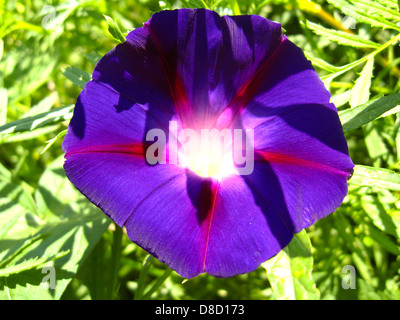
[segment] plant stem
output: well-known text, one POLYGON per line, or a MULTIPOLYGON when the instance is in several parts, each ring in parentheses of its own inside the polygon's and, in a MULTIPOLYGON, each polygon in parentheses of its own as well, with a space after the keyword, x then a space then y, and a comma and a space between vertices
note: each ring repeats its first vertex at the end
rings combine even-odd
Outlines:
POLYGON ((143 299, 143 295, 145 287, 145 282, 146 278, 150 265, 150 263, 153 257, 150 255, 149 254, 146 258, 141 270, 138 281, 138 285, 136 290, 135 293, 134 300, 139 300, 143 299))
POLYGON ((171 275, 172 271, 170 268, 167 268, 161 276, 162 277, 159 277, 152 287, 147 291, 143 297, 144 300, 150 299, 152 294, 157 291, 169 276, 171 275))
POLYGON ((113 240, 111 253, 111 257, 110 280, 110 285, 108 294, 109 298, 110 299, 114 299, 116 295, 116 292, 118 280, 118 272, 120 264, 121 257, 122 239, 123 233, 122 228, 119 228, 116 224, 115 226, 115 230, 113 233, 113 240))

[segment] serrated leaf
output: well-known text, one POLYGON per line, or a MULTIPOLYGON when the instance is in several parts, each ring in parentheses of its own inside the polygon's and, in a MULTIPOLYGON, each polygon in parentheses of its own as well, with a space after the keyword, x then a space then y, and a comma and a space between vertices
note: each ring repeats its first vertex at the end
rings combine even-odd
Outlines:
POLYGON ((294 237, 290 244, 274 257, 263 263, 262 265, 265 269, 273 291, 277 299, 282 300, 293 300, 291 299, 308 300, 319 299, 320 295, 311 274, 312 272, 313 260, 311 252, 311 244, 305 229, 299 233, 294 235, 294 237))
POLYGON ((371 25, 373 27, 377 27, 393 29, 399 31, 400 31, 400 27, 379 15, 373 15, 367 12, 361 8, 358 8, 358 6, 353 6, 350 2, 343 0, 326 0, 331 4, 341 10, 344 14, 352 17, 358 21, 364 23, 371 25))
POLYGON ((320 25, 307 20, 305 24, 307 28, 308 28, 318 35, 322 36, 327 39, 338 43, 342 45, 364 48, 378 48, 379 44, 373 42, 365 39, 357 35, 338 30, 328 29, 320 25))
POLYGON ((395 10, 399 11, 399 9, 397 8, 399 8, 398 4, 399 0, 377 0, 377 2, 378 2, 382 5, 392 9, 395 10))
MULTIPOLYGON (((6 261, 8 268, 25 260, 37 263, 35 258, 52 257, 63 251, 70 251, 69 254, 51 262, 47 260, 55 269, 55 288, 44 290, 41 284, 45 275, 36 267, 30 268, 26 265, 19 266, 18 274, 9 273, 8 277, 0 277, 0 299, 30 299, 59 299, 85 259, 109 225, 110 221, 98 208, 93 205, 77 191, 73 187, 66 177, 62 167, 64 160, 61 155, 46 169, 44 178, 39 181, 40 192, 47 208, 54 210, 56 214, 48 215, 43 213, 43 220, 33 229, 35 233, 29 241, 26 240, 26 235, 31 233, 30 221, 25 220, 23 211, 22 216, 7 234, 7 237, 0 240, 0 261, 6 261), (72 191, 74 195, 68 195, 72 191), (18 227, 18 231, 13 230, 18 227)), ((6 212, 0 212, 2 219, 12 215, 14 210, 6 212)))
POLYGON ((116 21, 110 17, 106 15, 104 15, 105 18, 107 23, 108 29, 113 38, 120 43, 122 43, 126 41, 125 37, 122 33, 116 21))
POLYGON ((349 103, 352 108, 366 103, 368 102, 370 95, 371 79, 373 75, 374 57, 371 57, 367 62, 362 71, 359 77, 356 81, 354 86, 351 91, 351 98, 349 103))
POLYGON ((394 10, 389 7, 390 6, 380 4, 378 1, 364 0, 360 1, 356 0, 350 0, 357 8, 359 10, 367 13, 371 15, 378 15, 384 18, 389 20, 400 21, 400 14, 394 10))
POLYGON ((365 124, 370 122, 379 117, 386 112, 390 110, 400 104, 400 94, 393 94, 388 96, 384 96, 380 98, 359 106, 341 111, 339 112, 339 116, 345 132, 353 130, 360 127, 365 124))
POLYGON ((58 108, 57 108, 50 111, 33 116, 20 119, 13 122, 8 123, 0 127, 0 134, 6 134, 20 132, 30 131, 47 126, 53 125, 63 121, 71 119, 73 111, 74 105, 70 105, 58 108))
POLYGON ((37 257, 26 260, 23 261, 17 264, 13 265, 0 269, 0 277, 7 277, 13 274, 17 274, 24 271, 35 268, 37 268, 46 264, 51 261, 53 261, 63 257, 70 253, 70 249, 66 251, 62 251, 58 253, 48 257, 40 257, 42 258, 37 257))
POLYGON ((360 186, 380 188, 397 191, 400 191, 400 174, 388 169, 371 167, 367 166, 359 165, 354 166, 354 171, 349 183, 353 185, 360 186))
POLYGON ((73 66, 67 68, 62 71, 64 76, 71 80, 74 84, 83 89, 85 86, 85 84, 91 80, 91 75, 85 71, 73 66))
POLYGON ((309 59, 312 63, 313 65, 318 67, 322 69, 330 72, 333 73, 341 71, 341 67, 337 67, 331 64, 320 58, 316 57, 309 52, 305 51, 304 53, 307 59, 309 59))

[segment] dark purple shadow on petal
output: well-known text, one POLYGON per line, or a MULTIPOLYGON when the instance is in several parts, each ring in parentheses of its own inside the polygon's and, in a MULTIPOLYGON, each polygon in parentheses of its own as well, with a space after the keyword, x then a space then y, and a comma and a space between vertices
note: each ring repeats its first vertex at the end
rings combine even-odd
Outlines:
POLYGON ((258 108, 252 108, 250 112, 255 116, 259 118, 266 118, 265 124, 261 124, 254 128, 256 133, 257 128, 265 127, 264 131, 268 133, 268 118, 276 116, 284 121, 295 130, 302 132, 326 145, 331 148, 344 154, 348 155, 348 146, 341 129, 341 124, 338 115, 336 111, 323 105, 313 104, 306 104, 302 105, 295 105, 279 108, 271 108, 260 104, 258 108))
POLYGON ((255 42, 254 33, 256 32, 254 29, 252 21, 252 17, 248 15, 243 15, 241 16, 232 16, 230 17, 236 24, 240 29, 242 29, 247 41, 247 42, 252 49, 252 57, 251 59, 253 63, 255 60, 255 42))
POLYGON ((203 178, 188 170, 186 170, 187 180, 186 178, 187 189, 188 195, 192 203, 197 210, 197 217, 199 224, 202 224, 209 216, 211 210, 212 210, 214 194, 213 193, 213 181, 209 178, 203 178))
MULTIPOLYGON (((282 237, 282 232, 273 226, 275 220, 270 218, 271 210, 283 223, 289 232, 294 233, 294 228, 286 223, 290 217, 284 194, 279 181, 276 175, 268 163, 254 161, 254 168, 252 173, 248 175, 241 175, 242 178, 250 189, 256 203, 263 212, 268 223, 271 224, 271 230, 274 235, 280 244, 284 246, 287 240, 286 237, 282 237), (259 190, 265 191, 272 196, 268 199, 273 199, 273 202, 267 200, 259 190), (285 220, 281 218, 285 216, 285 220)), ((239 117, 234 120, 233 127, 235 129, 241 129, 243 134, 242 139, 242 145, 245 145, 246 138, 246 132, 243 127, 240 117, 239 117)))
POLYGON ((192 94, 193 98, 193 104, 200 107, 196 107, 197 113, 195 116, 197 121, 200 121, 201 125, 207 117, 207 112, 209 108, 209 99, 208 92, 209 88, 208 69, 204 66, 207 62, 209 58, 208 51, 208 44, 207 29, 205 11, 199 11, 197 15, 196 24, 196 29, 195 52, 194 57, 193 90, 192 94))
POLYGON ((84 108, 81 101, 80 96, 79 96, 76 103, 74 110, 74 115, 70 122, 69 126, 71 127, 73 132, 75 136, 82 140, 85 137, 86 120, 84 108))
MULTIPOLYGON (((254 170, 251 175, 243 176, 244 180, 251 190, 256 203, 263 212, 267 220, 267 222, 272 209, 272 211, 282 222, 286 227, 289 232, 293 233, 295 232, 294 223, 291 219, 281 185, 276 175, 269 164, 265 162, 254 162, 254 170), (264 193, 267 193, 270 197, 266 198, 264 193), (288 223, 289 220, 292 223, 288 223)), ((282 244, 280 237, 281 232, 272 226, 271 225, 271 230, 278 241, 282 244)), ((285 239, 281 240, 285 242, 285 239)))

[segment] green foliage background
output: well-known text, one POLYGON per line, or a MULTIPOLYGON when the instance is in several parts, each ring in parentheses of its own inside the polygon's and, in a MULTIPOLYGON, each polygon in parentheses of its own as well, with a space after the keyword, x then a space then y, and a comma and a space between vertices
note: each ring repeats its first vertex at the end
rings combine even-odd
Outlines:
POLYGON ((199 0, 165 1, 149 0, 105 1, 84 0, 58 1, 0 1, 0 299, 319 299, 400 299, 400 199, 400 132, 399 53, 400 23, 399 2, 392 0, 199 0), (204 7, 216 10, 221 14, 257 14, 281 23, 289 38, 304 50, 332 95, 332 100, 338 108, 352 158, 357 165, 350 183, 349 195, 337 211, 296 236, 288 247, 253 272, 226 279, 215 278, 204 274, 189 280, 184 279, 129 241, 126 235, 69 184, 62 168, 63 158, 61 143, 73 111, 75 101, 99 58, 123 40, 128 31, 141 26, 155 11, 182 7, 204 7), (42 284, 44 266, 54 266, 56 273, 56 287, 48 288, 42 284), (347 265, 355 268, 355 288, 345 289, 350 280, 347 265))

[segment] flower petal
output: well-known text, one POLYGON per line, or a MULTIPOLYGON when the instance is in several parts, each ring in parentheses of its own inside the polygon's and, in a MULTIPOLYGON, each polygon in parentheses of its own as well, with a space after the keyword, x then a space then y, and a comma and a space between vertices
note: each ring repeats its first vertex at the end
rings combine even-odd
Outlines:
POLYGON ((212 206, 211 200, 212 188, 210 180, 200 178, 188 171, 186 174, 179 175, 169 183, 161 186, 154 192, 148 195, 139 205, 126 222, 126 228, 130 239, 142 247, 184 277, 189 278, 196 276, 204 271, 204 259, 207 235, 208 219, 208 211, 212 206))
POLYGON ((66 157, 73 151, 77 152, 84 149, 95 149, 103 146, 107 146, 114 149, 119 147, 124 148, 130 145, 134 145, 143 149, 142 145, 145 141, 146 132, 153 128, 159 128, 168 132, 168 121, 169 115, 161 110, 149 108, 149 104, 140 104, 134 102, 113 89, 109 85, 96 81, 91 81, 85 87, 78 98, 74 111, 74 115, 70 123, 67 134, 63 143, 63 149, 66 153, 66 157), (126 110, 121 111, 120 107, 126 107, 126 110))
POLYGON ((159 112, 163 111, 171 117, 174 112, 173 98, 165 72, 157 51, 152 42, 146 29, 142 27, 134 30, 130 32, 126 42, 117 46, 105 55, 98 63, 95 68, 92 76, 94 80, 106 84, 112 88, 128 101, 132 102, 117 106, 118 111, 121 112, 128 109, 134 104, 145 105, 152 111, 159 112))
POLYGON ((317 220, 323 218, 332 213, 339 207, 347 193, 347 181, 350 175, 348 172, 317 164, 307 161, 300 161, 295 158, 281 156, 276 154, 260 152, 258 155, 263 158, 256 161, 253 174, 245 177, 246 183, 253 190, 272 207, 286 227, 292 233, 297 233, 313 224, 317 220))
MULTIPOLYGON (((239 176, 234 176, 221 181, 214 206, 214 210, 209 225, 209 231, 205 261, 205 271, 209 274, 220 277, 228 277, 253 271, 263 262, 275 255, 287 245, 293 237, 293 233, 289 231, 281 220, 274 207, 255 191, 251 189, 244 179, 239 176)), ((266 181, 262 190, 274 190, 278 193, 280 188, 277 179, 266 181)))
POLYGON ((266 118, 279 115, 287 112, 291 112, 293 108, 299 105, 319 104, 323 107, 336 111, 335 105, 329 104, 330 94, 326 89, 315 70, 299 48, 286 38, 285 38, 280 45, 278 54, 274 56, 268 68, 265 73, 264 77, 258 77, 256 83, 250 88, 252 99, 248 99, 241 113, 241 117, 246 123, 247 128, 253 128, 263 122, 266 118))
POLYGON ((145 27, 148 31, 154 44, 158 51, 169 79, 172 90, 178 98, 178 109, 189 108, 197 124, 203 125, 215 120, 216 116, 234 100, 238 92, 250 82, 259 69, 263 66, 282 40, 281 25, 258 16, 249 16, 221 17, 213 11, 200 9, 182 9, 171 11, 165 11, 154 14, 145 27))
MULTIPOLYGON (((309 161, 328 166, 350 173, 353 167, 353 164, 348 154, 347 143, 336 111, 325 105, 313 104, 307 105, 293 105, 288 112, 275 116, 271 116, 254 128, 254 147, 256 151, 264 151, 309 161)), ((247 119, 243 119, 243 126, 247 127, 247 119)))
POLYGON ((121 227, 134 211, 141 202, 152 193, 157 193, 160 187, 166 185, 177 176, 184 174, 184 171, 173 165, 161 165, 149 166, 146 162, 142 155, 128 149, 123 153, 122 149, 112 150, 102 150, 98 151, 87 151, 79 153, 73 153, 69 154, 65 162, 64 167, 66 173, 71 182, 93 203, 99 207, 115 222, 121 227))

